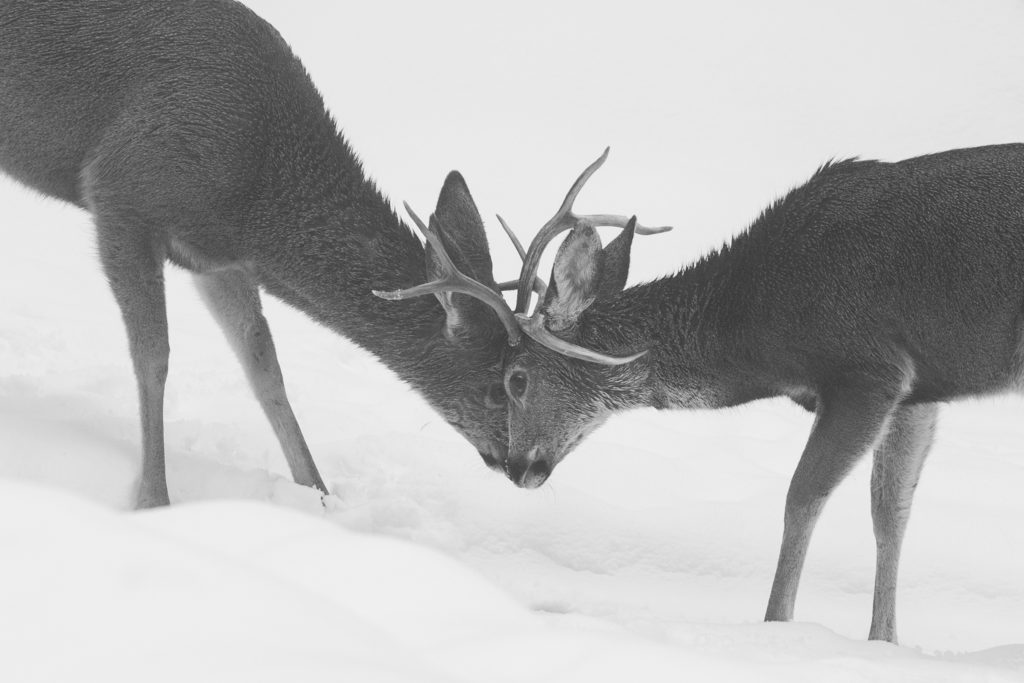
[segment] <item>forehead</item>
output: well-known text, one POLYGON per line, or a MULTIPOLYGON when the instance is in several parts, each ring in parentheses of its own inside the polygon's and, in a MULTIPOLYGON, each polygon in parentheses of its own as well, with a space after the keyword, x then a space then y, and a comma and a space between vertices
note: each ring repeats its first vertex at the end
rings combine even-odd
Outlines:
POLYGON ((459 339, 457 343, 450 344, 453 369, 470 368, 480 371, 489 372, 489 371, 500 372, 510 349, 506 335, 499 338, 495 337, 486 338, 478 336, 469 336, 459 339))
POLYGON ((565 356, 529 339, 524 339, 519 346, 507 355, 504 364, 505 376, 506 380, 512 372, 521 371, 528 373, 532 382, 548 385, 575 384, 580 373, 586 370, 581 362, 565 356))
POLYGON ((504 366, 506 370, 515 367, 529 368, 535 366, 541 366, 552 363, 558 358, 558 354, 529 338, 524 336, 516 347, 510 347, 504 358, 504 366))

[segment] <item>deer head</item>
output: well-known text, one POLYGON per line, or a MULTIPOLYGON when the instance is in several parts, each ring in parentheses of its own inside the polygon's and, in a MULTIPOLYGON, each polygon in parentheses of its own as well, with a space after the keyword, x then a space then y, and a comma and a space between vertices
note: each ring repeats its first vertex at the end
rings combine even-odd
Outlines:
POLYGON ((503 375, 488 391, 492 405, 507 404, 508 449, 499 462, 484 456, 490 467, 502 471, 517 485, 533 488, 542 484, 563 455, 603 421, 616 403, 606 390, 593 393, 593 400, 582 400, 581 382, 600 387, 616 387, 624 377, 636 377, 637 369, 629 367, 646 352, 641 349, 618 355, 605 354, 579 343, 582 316, 593 303, 622 291, 628 274, 629 254, 634 234, 652 234, 668 231, 669 227, 648 228, 637 224, 636 219, 617 215, 576 215, 571 208, 582 187, 607 158, 608 149, 578 177, 555 215, 543 227, 526 251, 502 217, 497 217, 524 260, 519 278, 499 285, 489 278, 483 281, 462 265, 465 250, 448 236, 447 218, 439 211, 432 216, 428 227, 407 204, 406 209, 427 240, 429 282, 403 290, 373 293, 385 299, 398 300, 432 294, 442 302, 450 324, 457 328, 468 315, 462 309, 477 305, 474 320, 483 325, 482 303, 491 309, 504 328, 508 342, 503 375), (545 286, 535 275, 544 249, 553 238, 566 231, 570 233, 559 249, 549 285, 545 286), (595 228, 602 226, 623 227, 623 232, 604 248, 595 228), (517 289, 517 305, 514 313, 499 291, 517 289), (532 291, 543 297, 532 314, 528 315, 532 291), (584 374, 621 375, 620 381, 606 376, 590 382, 584 374), (542 451, 539 442, 548 444, 542 451))
POLYGON ((594 227, 585 224, 574 227, 557 252, 546 294, 531 317, 520 320, 530 337, 506 358, 504 381, 509 405, 509 447, 505 473, 518 487, 535 488, 543 484, 560 461, 615 410, 640 403, 647 386, 648 368, 639 330, 622 328, 614 323, 614 314, 594 319, 587 312, 610 302, 623 289, 628 272, 630 247, 635 229, 635 218, 604 248, 594 227))
POLYGON ((415 373, 423 381, 413 383, 428 402, 458 432, 475 446, 484 463, 503 472, 507 451, 507 409, 502 376, 502 363, 507 344, 503 327, 480 298, 500 298, 500 292, 494 279, 488 242, 479 212, 461 175, 453 171, 446 177, 428 230, 413 213, 415 222, 428 238, 424 254, 424 276, 432 282, 451 277, 462 278, 470 284, 468 295, 460 280, 448 288, 427 285, 402 292, 374 292, 385 299, 397 299, 415 295, 414 290, 435 295, 443 310, 440 334, 425 342, 424 354, 430 365, 429 373, 415 373))

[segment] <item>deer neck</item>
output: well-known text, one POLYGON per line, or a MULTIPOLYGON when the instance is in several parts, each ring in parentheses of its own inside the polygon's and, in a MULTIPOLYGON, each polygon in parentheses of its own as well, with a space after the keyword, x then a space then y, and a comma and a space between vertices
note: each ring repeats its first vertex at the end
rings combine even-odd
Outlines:
POLYGON ((591 313, 588 319, 597 343, 620 355, 646 348, 649 354, 636 361, 632 371, 631 389, 623 407, 688 408, 715 408, 729 406, 772 395, 771 382, 763 375, 758 358, 757 332, 753 323, 751 290, 740 269, 721 253, 716 253, 672 276, 626 289, 591 313))
POLYGON ((393 303, 376 297, 372 290, 392 290, 410 287, 425 281, 424 250, 419 240, 399 218, 374 185, 367 180, 344 140, 331 130, 332 144, 298 144, 272 153, 252 213, 254 241, 249 250, 257 277, 266 290, 377 356, 386 365, 415 386, 431 358, 435 367, 447 352, 456 353, 444 336, 444 310, 432 295, 393 303))

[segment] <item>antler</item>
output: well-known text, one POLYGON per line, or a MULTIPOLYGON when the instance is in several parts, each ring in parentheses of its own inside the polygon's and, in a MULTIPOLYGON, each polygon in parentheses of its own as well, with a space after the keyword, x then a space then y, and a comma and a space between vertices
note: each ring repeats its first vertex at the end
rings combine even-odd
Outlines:
MULTIPOLYGON (((525 256, 517 291, 516 313, 525 314, 529 307, 531 285, 535 277, 543 250, 552 239, 560 233, 582 224, 594 227, 607 226, 623 228, 629 223, 629 217, 604 214, 579 216, 572 211, 574 201, 589 178, 605 163, 611 148, 607 147, 602 155, 582 172, 570 189, 557 212, 542 228, 532 242, 525 256)), ((640 234, 655 234, 671 230, 669 226, 657 227, 653 228, 637 225, 636 232, 640 234)))
POLYGON ((401 300, 431 294, 437 294, 443 292, 455 292, 465 294, 484 302, 496 312, 507 332, 510 346, 518 345, 521 337, 520 328, 511 309, 502 296, 490 288, 460 272, 450 258, 440 238, 424 224, 407 203, 403 203, 406 210, 433 249, 437 257, 443 274, 439 279, 403 290, 387 291, 373 290, 374 295, 387 300, 401 300))
POLYGON ((516 317, 525 333, 533 340, 550 349, 568 357, 605 365, 622 365, 633 361, 646 354, 647 350, 625 357, 618 357, 605 355, 568 342, 551 333, 545 326, 544 321, 545 317, 543 313, 536 313, 531 316, 516 313, 516 317))
MULTIPOLYGON (((496 215, 503 229, 512 242, 523 262, 526 258, 526 253, 520 241, 514 232, 500 215, 496 215)), ((539 297, 543 297, 546 292, 546 286, 541 278, 535 276, 533 284, 533 290, 537 292, 539 297)), ((502 291, 517 290, 520 282, 518 279, 500 283, 498 288, 502 291)))
POLYGON ((603 154, 582 172, 570 189, 557 212, 544 226, 526 251, 508 224, 499 215, 498 219, 523 261, 519 280, 499 284, 499 290, 517 289, 517 304, 515 313, 499 293, 460 272, 449 257, 440 238, 415 213, 408 204, 404 203, 406 210, 435 252, 442 271, 442 278, 402 290, 389 291, 373 290, 373 294, 386 300, 399 300, 444 292, 457 292, 471 296, 485 303, 495 311, 507 331, 510 345, 517 346, 523 332, 543 346, 569 357, 606 365, 618 365, 631 362, 646 354, 646 350, 630 356, 620 357, 609 356, 569 343, 550 332, 545 325, 545 314, 539 308, 531 315, 526 315, 532 290, 544 295, 546 287, 537 272, 542 252, 551 240, 560 233, 578 226, 602 227, 607 226, 631 229, 640 234, 655 234, 671 230, 669 226, 651 228, 636 224, 636 217, 602 214, 579 216, 572 211, 574 201, 584 185, 598 168, 606 161, 610 148, 606 148, 603 154))
POLYGON ((551 333, 545 326, 545 316, 539 305, 532 315, 527 315, 532 287, 543 251, 553 238, 562 232, 581 226, 599 227, 608 226, 631 229, 641 234, 655 234, 671 230, 669 226, 650 228, 636 224, 636 218, 605 214, 580 216, 572 212, 574 201, 588 180, 606 161, 611 148, 606 148, 602 155, 584 170, 571 187, 557 212, 542 228, 534 239, 525 255, 520 244, 502 219, 502 225, 515 243, 524 261, 517 290, 516 318, 524 333, 545 347, 572 358, 608 365, 618 365, 630 362, 644 355, 646 351, 626 357, 618 357, 602 354, 568 342, 551 333))
MULTIPOLYGON (((547 311, 539 304, 537 308, 530 316, 523 313, 516 313, 515 316, 522 330, 533 340, 550 349, 568 357, 605 365, 622 365, 633 361, 646 354, 647 350, 628 356, 620 357, 603 354, 569 342, 552 333, 546 326, 546 315, 547 311)), ((635 215, 627 222, 626 231, 635 231, 635 215)))

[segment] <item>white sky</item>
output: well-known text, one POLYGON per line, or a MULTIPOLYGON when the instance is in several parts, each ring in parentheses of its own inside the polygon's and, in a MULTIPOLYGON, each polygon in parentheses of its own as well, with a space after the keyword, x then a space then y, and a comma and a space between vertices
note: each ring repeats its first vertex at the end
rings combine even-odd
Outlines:
MULTIPOLYGON (((396 203, 406 199, 415 207, 432 207, 445 172, 455 167, 463 172, 493 235, 502 236, 493 214, 500 211, 523 235, 530 236, 557 207, 573 178, 609 144, 613 154, 578 201, 582 210, 639 214, 641 222, 676 225, 675 236, 637 241, 634 279, 673 270, 746 226, 768 201, 806 178, 826 158, 851 155, 896 159, 950 148, 1024 140, 1024 3, 1011 0, 964 2, 925 0, 838 2, 571 2, 383 2, 337 5, 320 2, 253 0, 249 4, 278 27, 307 65, 333 113, 374 176, 396 203)), ((514 253, 500 238, 498 264, 515 272, 514 253)))

